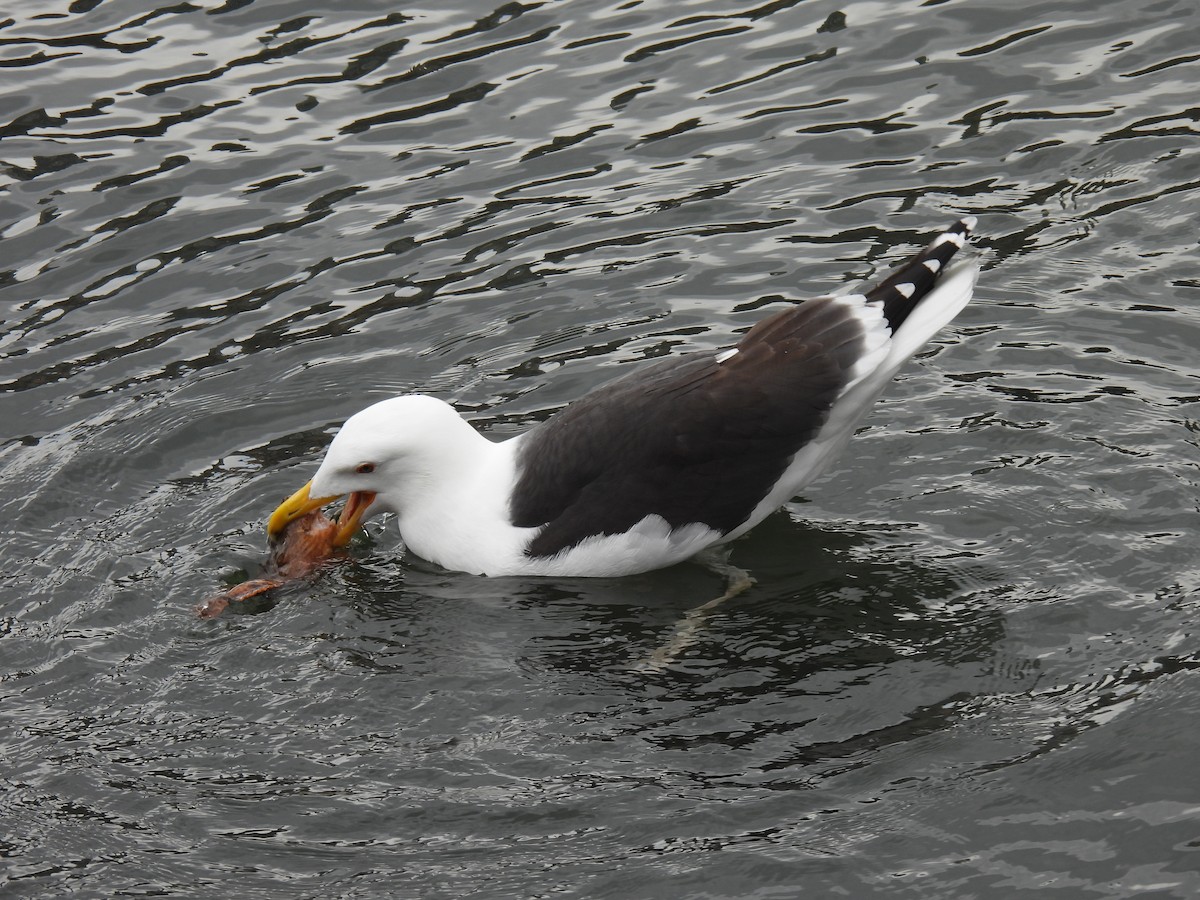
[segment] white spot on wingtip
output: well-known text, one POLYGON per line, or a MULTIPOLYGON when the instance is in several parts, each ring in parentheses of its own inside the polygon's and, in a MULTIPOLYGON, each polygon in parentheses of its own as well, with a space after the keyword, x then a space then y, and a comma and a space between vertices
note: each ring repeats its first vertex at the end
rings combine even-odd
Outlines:
POLYGON ((975 230, 978 221, 976 216, 965 216, 960 220, 964 228, 968 231, 975 230))
POLYGON ((733 348, 720 352, 715 359, 718 364, 722 363, 733 357, 739 352, 737 348, 733 348))
POLYGON ((936 259, 928 259, 923 262, 923 265, 932 273, 937 273, 941 267, 941 262, 936 259))
POLYGON ((964 246, 964 238, 962 233, 946 232, 938 236, 933 243, 933 246, 938 246, 947 242, 953 243, 956 247, 961 248, 964 246))
POLYGON ((901 283, 895 285, 894 289, 905 298, 911 298, 915 292, 915 286, 911 283, 901 283))

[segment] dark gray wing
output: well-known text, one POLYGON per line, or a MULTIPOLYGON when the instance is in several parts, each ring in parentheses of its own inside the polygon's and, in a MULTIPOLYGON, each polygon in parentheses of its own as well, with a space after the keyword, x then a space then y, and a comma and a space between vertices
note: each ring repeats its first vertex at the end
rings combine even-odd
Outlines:
POLYGON ((595 390, 525 436, 518 453, 518 477, 510 506, 513 525, 542 528, 527 550, 529 556, 550 557, 593 535, 622 533, 650 514, 662 516, 673 528, 697 522, 726 534, 745 521, 783 474, 794 454, 817 434, 864 349, 864 327, 850 306, 823 297, 790 308, 755 325, 737 345, 737 353, 720 363, 716 352, 692 353, 653 364, 595 390))
POLYGON ((880 304, 893 334, 898 330, 908 316, 932 289, 951 259, 966 243, 976 220, 971 217, 956 222, 920 251, 907 259, 886 275, 877 285, 866 292, 867 301, 880 304))

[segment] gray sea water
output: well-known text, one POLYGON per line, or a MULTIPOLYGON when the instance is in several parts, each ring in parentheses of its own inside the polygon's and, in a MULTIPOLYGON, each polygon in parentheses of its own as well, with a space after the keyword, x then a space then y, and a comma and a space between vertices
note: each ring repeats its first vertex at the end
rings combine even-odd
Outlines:
POLYGON ((16 897, 793 898, 1195 897, 1200 894, 1198 443, 1200 399, 1198 19, 1188 0, 852 0, 533 0, 421 3, 189 0, 160 8, 130 0, 13 3, 0 17, 0 753, 0 895, 16 897), (735 550, 758 586, 715 612, 665 671, 637 670, 689 609, 721 592, 720 578, 694 563, 626 580, 479 579, 403 557, 386 525, 356 547, 354 562, 211 622, 194 617, 195 602, 259 570, 265 516, 309 475, 338 423, 372 400, 415 389, 445 397, 494 436, 514 434, 643 359, 725 344, 780 303, 869 278, 963 214, 976 214, 986 265, 974 303, 901 373, 839 465, 735 550))

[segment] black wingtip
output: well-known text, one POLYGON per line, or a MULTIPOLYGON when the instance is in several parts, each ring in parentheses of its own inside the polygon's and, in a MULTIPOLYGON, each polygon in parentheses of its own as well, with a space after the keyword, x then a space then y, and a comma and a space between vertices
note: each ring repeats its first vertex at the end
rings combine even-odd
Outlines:
POLYGON ((933 288, 955 254, 964 247, 977 224, 976 216, 965 216, 948 227, 923 249, 898 266, 878 285, 866 292, 867 301, 882 304, 885 317, 894 333, 913 310, 933 288))

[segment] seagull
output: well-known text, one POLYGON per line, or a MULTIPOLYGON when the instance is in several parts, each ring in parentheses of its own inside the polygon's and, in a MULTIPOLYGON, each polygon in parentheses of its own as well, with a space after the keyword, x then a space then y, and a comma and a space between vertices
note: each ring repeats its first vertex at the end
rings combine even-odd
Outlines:
POLYGON ((636 367, 632 373, 597 388, 521 435, 495 442, 477 431, 446 401, 417 393, 382 400, 351 416, 334 437, 313 478, 278 507, 268 520, 267 533, 276 539, 298 518, 345 496, 335 544, 345 546, 366 518, 395 513, 406 550, 446 569, 487 576, 623 576, 671 566, 732 542, 796 495, 836 457, 899 368, 969 303, 980 267, 974 259, 953 260, 977 223, 970 215, 957 222, 864 293, 817 297, 793 304, 756 324, 729 348, 686 353, 636 367))

